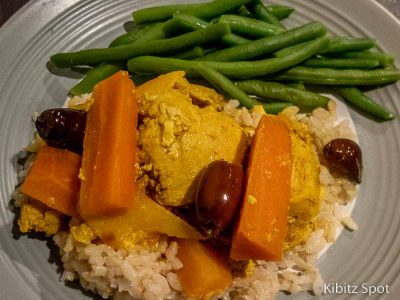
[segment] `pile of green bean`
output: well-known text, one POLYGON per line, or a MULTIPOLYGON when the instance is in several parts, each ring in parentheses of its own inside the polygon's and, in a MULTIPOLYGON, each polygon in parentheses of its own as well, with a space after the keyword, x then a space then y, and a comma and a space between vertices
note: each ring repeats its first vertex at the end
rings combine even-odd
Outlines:
POLYGON ((186 71, 187 76, 204 78, 220 91, 229 97, 239 100, 242 105, 248 108, 261 104, 268 113, 277 113, 288 106, 295 105, 306 110, 327 106, 328 98, 306 89, 310 85, 321 85, 328 86, 345 100, 370 115, 381 120, 389 120, 395 118, 394 114, 364 94, 361 89, 364 86, 378 87, 385 84, 393 83, 400 79, 400 70, 395 67, 393 56, 373 49, 377 44, 372 38, 328 37, 326 26, 319 22, 312 22, 290 29, 283 25, 281 21, 295 12, 293 8, 280 5, 266 5, 259 0, 215 0, 205 3, 170 5, 140 9, 132 13, 136 28, 118 37, 109 44, 107 48, 91 49, 68 53, 59 53, 51 56, 51 61, 56 67, 65 68, 85 65, 93 67, 80 82, 70 90, 71 95, 79 95, 91 92, 95 84, 121 69, 125 69, 134 74, 147 75, 155 75, 178 70, 186 71))

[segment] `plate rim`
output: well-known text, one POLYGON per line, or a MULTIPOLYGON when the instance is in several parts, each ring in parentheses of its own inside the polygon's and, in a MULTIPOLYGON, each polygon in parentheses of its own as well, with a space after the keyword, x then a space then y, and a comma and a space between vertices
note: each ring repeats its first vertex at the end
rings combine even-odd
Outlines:
MULTIPOLYGON (((6 43, 11 41, 13 45, 13 39, 21 30, 21 24, 24 24, 23 20, 28 19, 32 20, 45 16, 40 22, 34 22, 34 26, 31 26, 27 32, 23 35, 18 44, 16 44, 18 50, 9 57, 17 57, 25 44, 29 43, 30 39, 49 22, 55 18, 61 13, 78 3, 84 1, 78 0, 55 1, 49 0, 41 0, 37 1, 31 1, 26 4, 3 25, 0 29, 0 40, 6 43), (43 6, 50 3, 54 3, 51 9, 44 10, 49 12, 49 14, 43 14, 43 6), (29 35, 32 31, 33 35, 29 35)), ((372 10, 379 6, 378 12, 380 16, 385 17, 385 23, 396 24, 400 29, 400 20, 398 19, 379 2, 371 0, 372 1, 362 2, 372 10)), ((335 1, 335 5, 339 5, 344 9, 348 8, 346 1, 335 1)), ((8 63, 4 68, 0 68, 0 78, 7 68, 8 63)), ((398 36, 397 40, 400 41, 400 30, 394 33, 398 36)), ((396 47, 398 55, 397 55, 400 59, 400 47, 396 47)), ((2 47, 0 47, 0 57, 2 54, 2 47)), ((9 63, 13 63, 13 59, 9 59, 9 63)), ((362 0, 357 0, 361 3, 362 0)), ((1 98, 0 101, 4 101, 1 98)))

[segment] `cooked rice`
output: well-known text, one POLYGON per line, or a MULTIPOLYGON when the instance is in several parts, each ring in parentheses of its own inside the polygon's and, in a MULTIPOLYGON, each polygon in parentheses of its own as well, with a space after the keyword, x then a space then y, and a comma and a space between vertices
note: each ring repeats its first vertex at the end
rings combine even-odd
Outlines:
MULTIPOLYGON (((355 140, 356 136, 350 129, 348 121, 343 121, 336 125, 336 103, 332 100, 326 109, 318 108, 308 115, 298 115, 297 107, 289 107, 282 113, 288 118, 295 118, 308 125, 321 158, 320 182, 326 188, 317 223, 317 227, 305 244, 286 251, 283 260, 279 262, 256 261, 256 266, 249 277, 235 277, 233 284, 223 295, 215 297, 222 299, 273 299, 278 291, 293 293, 304 291, 313 291, 316 296, 322 292, 314 287, 324 283, 316 263, 321 251, 334 241, 343 226, 351 230, 357 230, 357 225, 351 217, 344 215, 345 209, 358 192, 356 186, 346 179, 330 173, 324 165, 321 153, 323 146, 334 138, 347 138, 355 140)), ((175 271, 183 266, 176 256, 178 243, 166 239, 160 242, 156 250, 152 251, 137 250, 131 251, 115 250, 104 244, 91 244, 87 245, 75 240, 69 232, 60 232, 54 236, 54 240, 59 249, 64 268, 61 279, 65 281, 79 280, 83 288, 97 293, 104 298, 123 299, 141 298, 146 299, 181 299, 185 298, 175 271)), ((223 110, 252 134, 261 117, 260 112, 239 108, 238 100, 231 100, 225 106, 223 110)), ((13 196, 19 203, 25 199, 17 188, 13 196)), ((24 171, 18 176, 24 177, 34 159, 32 155, 24 171)), ((74 99, 75 104, 83 104, 87 99, 74 99)), ((34 153, 38 146, 33 144, 29 149, 34 153)))

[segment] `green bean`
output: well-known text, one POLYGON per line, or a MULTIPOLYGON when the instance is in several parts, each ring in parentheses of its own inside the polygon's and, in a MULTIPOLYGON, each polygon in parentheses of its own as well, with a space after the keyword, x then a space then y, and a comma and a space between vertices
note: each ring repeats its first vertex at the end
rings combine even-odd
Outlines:
POLYGON ((292 104, 284 103, 263 103, 256 100, 250 97, 225 76, 214 69, 207 66, 201 63, 195 63, 194 66, 194 70, 199 73, 202 77, 208 81, 218 90, 222 93, 229 95, 233 99, 237 99, 241 104, 249 109, 253 108, 256 105, 262 105, 265 111, 269 113, 277 113, 286 107, 290 106, 292 104))
MULTIPOLYGON (((248 39, 238 35, 231 33, 227 33, 229 34, 224 35, 221 40, 224 45, 232 47, 234 46, 246 44, 250 42, 252 42, 252 40, 248 39)), ((218 51, 214 51, 213 53, 220 52, 218 51)))
POLYGON ((182 27, 191 30, 203 29, 210 25, 209 23, 195 16, 190 15, 183 13, 175 13, 173 16, 182 27))
POLYGON ((209 20, 229 11, 231 11, 245 4, 250 2, 252 0, 215 0, 210 2, 204 3, 189 4, 177 5, 171 5, 147 8, 138 10, 132 13, 133 18, 137 24, 141 24, 147 22, 152 22, 156 21, 165 20, 171 18, 174 13, 179 12, 184 12, 198 17, 204 19, 209 20))
POLYGON ((171 26, 176 26, 176 20, 172 19, 169 20, 161 23, 160 23, 149 30, 146 35, 143 36, 135 42, 143 42, 153 40, 165 39, 169 36, 166 33, 166 32, 165 28, 171 26))
MULTIPOLYGON (((148 40, 153 40, 166 37, 163 31, 163 27, 173 22, 171 21, 160 23, 152 23, 144 26, 136 31, 126 33, 113 40, 109 46, 110 48, 122 45, 131 44, 148 40)), ((77 95, 91 92, 93 88, 97 83, 106 78, 110 76, 121 68, 119 66, 105 63, 99 66, 92 69, 87 73, 83 79, 70 90, 71 95, 77 95)))
POLYGON ((328 85, 345 85, 349 86, 366 85, 379 85, 392 83, 400 79, 400 70, 393 68, 387 68, 368 70, 339 70, 324 68, 310 68, 301 66, 297 66, 284 72, 279 75, 270 77, 269 79, 284 81, 298 81, 304 83, 328 85))
POLYGON ((286 85, 286 86, 294 88, 305 91, 306 89, 305 85, 301 83, 297 82, 289 82, 284 84, 286 85))
POLYGON ((257 17, 258 19, 262 20, 271 24, 275 24, 283 29, 286 29, 285 28, 280 22, 264 5, 261 1, 257 0, 253 0, 249 5, 251 10, 252 10, 257 17))
POLYGON ((203 56, 206 52, 203 48, 199 46, 196 46, 186 51, 176 54, 170 57, 187 60, 197 58, 203 56))
POLYGON ((224 35, 229 32, 228 26, 224 24, 215 24, 204 29, 184 34, 173 38, 161 40, 148 41, 145 43, 135 43, 111 48, 82 50, 77 52, 67 53, 61 53, 53 55, 50 59, 56 66, 61 68, 82 65, 92 65, 104 62, 126 61, 130 58, 146 54, 162 54, 189 48, 192 46, 204 44, 210 41, 219 39, 224 35))
POLYGON ((275 35, 284 31, 282 28, 274 24, 270 24, 260 20, 234 15, 221 15, 218 22, 228 24, 231 29, 233 33, 243 34, 252 37, 258 38, 273 35, 275 35))
POLYGON ((257 96, 262 98, 269 99, 278 100, 288 102, 300 107, 311 108, 324 107, 328 104, 329 100, 328 98, 318 94, 309 91, 305 91, 298 89, 286 86, 282 84, 274 82, 269 82, 258 80, 245 80, 247 81, 241 81, 235 82, 236 86, 248 94, 257 96))
POLYGON ((279 20, 282 20, 290 16, 290 15, 296 10, 291 7, 286 6, 282 5, 270 5, 265 8, 279 20))
POLYGON ((187 76, 194 77, 198 74, 192 70, 197 62, 195 61, 190 61, 179 59, 166 57, 146 56, 140 56, 130 59, 128 62, 128 70, 129 72, 141 75, 147 75, 162 74, 174 71, 181 70, 185 71, 187 76))
POLYGON ((274 52, 273 56, 279 58, 284 57, 288 55, 292 54, 296 52, 303 47, 304 47, 310 44, 313 41, 306 40, 306 41, 298 43, 291 45, 288 46, 278 50, 279 51, 274 52))
POLYGON ((177 4, 161 6, 151 7, 140 9, 133 12, 132 16, 136 24, 141 24, 151 22, 159 21, 163 21, 168 19, 172 17, 174 13, 179 12, 183 12, 191 9, 195 9, 205 4, 203 3, 195 3, 193 4, 177 4))
POLYGON ((308 67, 317 68, 322 68, 345 69, 369 69, 374 68, 379 66, 379 60, 375 59, 355 59, 343 58, 339 59, 335 58, 311 58, 305 62, 301 65, 308 67))
POLYGON ((117 65, 109 64, 102 64, 90 70, 81 81, 77 84, 69 91, 72 96, 79 96, 83 94, 92 92, 94 86, 99 82, 115 73, 121 69, 121 67, 117 65))
MULTIPOLYGON (((284 19, 290 16, 295 10, 292 8, 287 6, 281 5, 268 5, 264 7, 267 11, 279 21, 284 19)), ((238 14, 245 17, 254 18, 258 18, 244 5, 242 5, 238 10, 238 14)))
POLYGON ((345 100, 349 102, 363 111, 368 113, 378 118, 385 120, 390 120, 395 118, 395 115, 383 106, 377 103, 363 93, 358 89, 354 87, 338 87, 333 88, 335 92, 341 96, 345 100))
POLYGON ((277 114, 283 110, 288 107, 293 106, 291 103, 287 102, 271 102, 265 103, 259 102, 258 105, 262 105, 264 109, 265 112, 271 114, 277 114))
POLYGON ((132 43, 148 34, 154 27, 159 26, 163 23, 154 23, 142 27, 137 30, 123 34, 115 39, 110 43, 109 47, 113 47, 126 44, 132 43))
MULTIPOLYGON (((187 30, 192 31, 200 29, 204 29, 210 25, 209 23, 197 17, 182 13, 174 14, 174 18, 176 22, 173 23, 169 26, 164 27, 165 34, 171 34, 176 31, 180 28, 187 30)), ((223 43, 229 46, 243 44, 248 42, 252 40, 250 40, 240 36, 232 33, 229 33, 223 37, 222 40, 223 43)))
MULTIPOLYGON (((348 51, 354 51, 368 49, 375 45, 375 41, 371 39, 361 38, 351 38, 333 37, 335 38, 330 38, 329 43, 326 48, 321 51, 321 54, 328 54, 341 52, 348 51)), ((296 52, 300 48, 306 46, 308 42, 307 41, 300 44, 287 47, 280 50, 274 53, 274 57, 283 57, 291 53, 296 52)))
MULTIPOLYGON (((296 65, 313 56, 326 46, 328 40, 326 37, 322 37, 315 40, 308 46, 291 55, 281 58, 276 58, 253 61, 225 62, 203 61, 201 62, 209 67, 213 68, 230 78, 245 79, 262 76, 280 71, 296 65)), ((176 70, 183 70, 187 71, 189 76, 194 75, 190 71, 195 62, 169 58, 164 58, 148 56, 139 57, 128 60, 128 70, 134 73, 151 74, 160 74, 176 70)))
MULTIPOLYGON (((70 90, 70 94, 75 96, 80 95, 86 93, 90 93, 95 85, 102 80, 110 76, 122 68, 120 66, 104 63, 96 67, 95 67, 88 72, 83 79, 79 82, 70 90)), ((162 33, 162 36, 166 36, 158 29, 163 27, 163 23, 153 23, 144 26, 135 31, 126 33, 113 40, 108 47, 114 47, 122 45, 129 44, 145 39, 153 38, 156 39, 160 36, 158 33, 162 33)))
POLYGON ((333 53, 349 51, 355 51, 366 50, 372 48, 376 46, 376 43, 374 39, 366 38, 357 38, 337 37, 332 37, 330 40, 329 44, 326 49, 325 49, 320 53, 333 53))
POLYGON ((292 45, 296 45, 305 41, 324 35, 326 32, 326 28, 319 22, 311 22, 307 24, 284 32, 280 34, 260 39, 238 46, 220 50, 210 53, 201 58, 202 60, 223 61, 237 61, 246 60, 270 53, 282 48, 292 45))
POLYGON ((254 18, 254 16, 245 5, 243 5, 239 7, 238 11, 238 15, 250 18, 254 18))
POLYGON ((350 51, 352 52, 334 53, 330 56, 335 57, 341 58, 362 59, 375 59, 379 61, 379 65, 385 67, 393 66, 394 62, 394 56, 391 54, 378 52, 366 51, 350 51))
POLYGON ((211 83, 216 89, 225 94, 229 95, 232 99, 236 99, 244 106, 248 108, 252 108, 255 104, 256 100, 251 98, 244 92, 240 88, 236 87, 234 83, 213 68, 208 67, 201 63, 195 63, 193 69, 197 72, 205 79, 211 83))

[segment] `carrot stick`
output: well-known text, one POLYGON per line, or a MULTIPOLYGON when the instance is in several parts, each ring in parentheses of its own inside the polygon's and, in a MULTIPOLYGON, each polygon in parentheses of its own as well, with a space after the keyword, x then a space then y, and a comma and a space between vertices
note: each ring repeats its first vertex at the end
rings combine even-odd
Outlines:
POLYGON ((233 234, 230 257, 236 260, 254 259, 277 260, 282 259, 282 251, 286 233, 287 215, 290 196, 291 168, 291 142, 288 129, 283 120, 278 117, 268 116, 263 116, 256 130, 251 147, 246 177, 247 181, 244 198, 238 221, 233 234))
POLYGON ((95 86, 93 94, 94 102, 87 114, 86 131, 84 139, 82 165, 80 176, 82 183, 79 204, 79 211, 82 217, 111 215, 127 211, 133 204, 136 189, 135 184, 136 172, 135 168, 136 154, 137 104, 135 94, 135 88, 126 71, 119 71, 95 86))
POLYGON ((188 297, 199 299, 207 299, 213 295, 222 292, 232 284, 232 277, 227 258, 218 253, 208 245, 206 245, 196 240, 180 239, 178 242, 178 251, 177 256, 184 266, 176 272, 184 291, 188 297))
POLYGON ((25 179, 21 187, 23 193, 64 214, 71 216, 77 216, 77 205, 80 183, 78 176, 81 160, 81 156, 67 150, 51 147, 46 145, 41 148, 38 153, 31 169, 28 175, 25 179))

